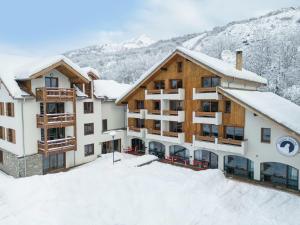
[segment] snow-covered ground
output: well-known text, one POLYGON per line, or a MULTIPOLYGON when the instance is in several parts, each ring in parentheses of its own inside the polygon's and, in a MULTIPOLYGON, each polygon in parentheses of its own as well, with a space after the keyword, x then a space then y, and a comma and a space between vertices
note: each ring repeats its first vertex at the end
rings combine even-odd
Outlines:
POLYGON ((210 170, 198 172, 157 162, 141 167, 136 167, 136 165, 155 159, 148 156, 141 158, 123 154, 116 155, 122 160, 113 166, 111 155, 109 154, 93 162, 64 173, 15 179, 0 173, 0 225, 34 225, 38 224, 49 225, 92 225, 96 224, 107 225, 225 225, 278 225, 295 225, 300 223, 300 197, 287 193, 226 179, 219 170, 210 170))

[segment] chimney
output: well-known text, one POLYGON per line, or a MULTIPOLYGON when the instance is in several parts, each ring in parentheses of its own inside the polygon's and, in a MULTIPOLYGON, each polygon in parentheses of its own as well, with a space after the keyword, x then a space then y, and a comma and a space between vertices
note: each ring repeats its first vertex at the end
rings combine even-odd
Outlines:
POLYGON ((236 53, 236 69, 238 70, 242 70, 243 64, 243 54, 242 50, 237 50, 236 53))

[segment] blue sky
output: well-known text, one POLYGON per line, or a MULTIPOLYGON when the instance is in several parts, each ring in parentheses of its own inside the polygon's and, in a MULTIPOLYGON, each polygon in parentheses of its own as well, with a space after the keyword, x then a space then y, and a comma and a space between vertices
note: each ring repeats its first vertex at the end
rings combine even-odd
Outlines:
POLYGON ((278 9, 284 7, 300 5, 299 0, 253 0, 249 1, 231 0, 145 0, 142 1, 132 0, 123 1, 119 0, 104 1, 102 0, 50 0, 0 0, 0 50, 8 52, 22 52, 30 54, 51 54, 63 52, 67 50, 81 47, 93 44, 109 42, 117 42, 136 37, 141 34, 145 34, 156 40, 189 33, 194 33, 209 29, 217 25, 223 25, 233 20, 238 20, 260 15, 264 14, 271 10, 278 9))

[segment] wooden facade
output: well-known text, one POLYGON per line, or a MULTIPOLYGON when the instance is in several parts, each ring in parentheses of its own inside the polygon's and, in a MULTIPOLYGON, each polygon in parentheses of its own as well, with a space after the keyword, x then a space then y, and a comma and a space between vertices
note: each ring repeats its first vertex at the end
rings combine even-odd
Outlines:
MULTIPOLYGON (((164 89, 162 93, 176 93, 177 89, 171 89, 171 80, 181 80, 185 95, 183 107, 183 111, 185 112, 185 119, 183 123, 183 131, 185 134, 185 142, 192 143, 194 134, 198 138, 207 139, 211 142, 212 138, 201 137, 202 124, 193 123, 193 111, 198 116, 212 117, 216 114, 213 112, 203 112, 201 105, 203 101, 208 101, 206 100, 193 100, 193 89, 195 88, 196 93, 203 93, 216 92, 216 87, 203 87, 203 78, 216 77, 222 78, 218 75, 213 73, 209 70, 189 60, 178 54, 169 60, 149 78, 143 83, 133 92, 126 97, 126 101, 128 104, 128 108, 130 112, 136 111, 136 101, 140 100, 144 101, 144 108, 148 110, 148 112, 155 114, 160 114, 159 110, 154 110, 154 102, 157 100, 145 100, 145 91, 146 89, 148 94, 161 94, 162 91, 156 88, 156 83, 164 83, 164 89), (180 64, 181 70, 177 69, 180 64)), ((220 100, 207 100, 217 102, 218 106, 218 112, 222 112, 222 124, 218 126, 220 140, 225 143, 224 138, 225 126, 244 127, 245 123, 245 110, 243 107, 223 96, 222 96, 220 100), (231 108, 230 113, 225 113, 225 101, 231 101, 231 108)), ((145 120, 145 126, 148 130, 148 132, 153 133, 153 121, 149 120, 145 120)), ((166 115, 176 115, 176 112, 164 109, 163 114, 166 115)), ((128 127, 134 126, 134 119, 128 117, 128 127)), ((164 131, 162 135, 175 136, 176 135, 168 131, 164 131)))

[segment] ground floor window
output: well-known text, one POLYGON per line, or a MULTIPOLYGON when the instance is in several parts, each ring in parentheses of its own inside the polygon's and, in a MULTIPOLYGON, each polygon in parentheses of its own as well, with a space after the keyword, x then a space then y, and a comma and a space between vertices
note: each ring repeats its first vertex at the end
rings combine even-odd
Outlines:
POLYGON ((213 169, 217 169, 218 167, 218 155, 212 152, 205 150, 196 150, 194 153, 194 164, 197 165, 204 167, 213 169))
POLYGON ((170 157, 173 157, 177 162, 188 163, 189 163, 189 150, 181 146, 177 145, 172 145, 174 146, 170 146, 169 151, 170 149, 170 157))
POLYGON ((243 157, 232 155, 228 156, 225 156, 224 159, 224 169, 227 174, 253 179, 254 169, 253 161, 243 157))
POLYGON ((43 173, 47 173, 58 169, 62 169, 65 168, 65 153, 57 153, 57 154, 43 155, 43 173))
POLYGON ((149 145, 149 154, 151 154, 156 156, 161 159, 164 159, 165 157, 165 146, 162 144, 158 142, 150 142, 149 145))
POLYGON ((84 153, 85 157, 92 155, 94 155, 94 144, 88 144, 84 146, 84 153))
POLYGON ((137 152, 141 152, 145 153, 145 145, 143 140, 136 138, 135 138, 131 140, 131 147, 137 152))
POLYGON ((299 171, 295 168, 285 164, 273 162, 267 162, 261 164, 261 180, 263 181, 272 183, 277 185, 281 185, 289 188, 298 190, 298 177, 299 171))
POLYGON ((102 154, 110 153, 114 150, 113 149, 116 151, 121 152, 121 139, 115 139, 117 140, 104 142, 102 144, 102 154))

